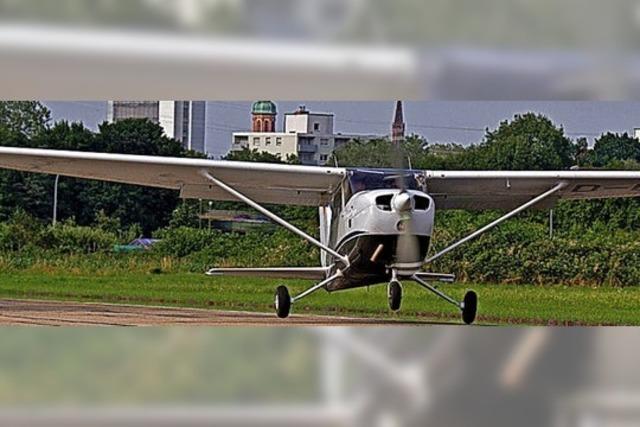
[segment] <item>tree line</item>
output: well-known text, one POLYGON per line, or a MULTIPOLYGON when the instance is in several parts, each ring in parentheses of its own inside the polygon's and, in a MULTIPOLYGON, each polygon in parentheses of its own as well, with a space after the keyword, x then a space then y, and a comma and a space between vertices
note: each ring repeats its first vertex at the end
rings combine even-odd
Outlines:
MULTIPOLYGON (((50 226, 54 176, 0 170, 0 270, 66 271, 72 269, 92 273, 110 265, 113 271, 201 271, 213 265, 248 266, 315 265, 319 255, 316 249, 284 230, 259 230, 243 236, 198 228, 199 201, 195 200, 180 201, 175 191, 61 177, 59 187, 59 218, 63 222, 56 227, 50 226), (133 255, 111 254, 111 248, 141 234, 162 238, 161 243, 148 253, 133 255)), ((529 211, 436 262, 432 267, 436 271, 452 272, 464 281, 485 281, 497 283, 542 283, 636 285, 640 282, 640 218, 639 199, 561 202, 555 209, 556 234, 549 239, 547 212, 529 211)), ((330 162, 344 166, 397 167, 399 157, 416 169, 564 169, 575 168, 638 169, 640 162, 640 141, 626 134, 606 133, 597 138, 591 148, 584 139, 572 140, 546 117, 536 114, 523 114, 501 123, 496 130, 488 130, 482 141, 475 145, 435 144, 418 135, 409 136, 399 151, 385 138, 366 142, 355 141, 338 148, 330 162)), ((0 145, 165 156, 199 156, 183 149, 178 142, 165 136, 158 125, 144 120, 128 120, 103 124, 94 132, 77 123, 51 122, 49 110, 37 102, 0 102, 0 145)), ((433 242, 436 251, 496 218, 499 212, 439 211, 433 242)), ((272 206, 276 212, 313 234, 317 229, 317 211, 304 207, 272 206)), ((278 156, 249 150, 228 154, 227 160, 283 162, 278 156)), ((241 206, 234 202, 214 202, 213 208, 227 209, 241 206)), ((284 160, 295 163, 297 158, 284 160)))
MULTIPOLYGON (((37 102, 0 102, 0 145, 7 146, 162 156, 193 157, 199 154, 184 149, 179 142, 166 136, 160 126, 147 120, 124 120, 113 123, 102 123, 95 133, 82 124, 61 121, 51 124, 49 109, 37 102)), ((58 188, 58 217, 62 220, 73 218, 74 222, 80 225, 90 225, 95 223, 101 214, 113 218, 125 227, 138 224, 146 235, 168 224, 172 214, 179 202, 176 191, 61 177, 58 188)), ((6 220, 17 210, 22 210, 42 221, 51 221, 55 176, 2 170, 0 174, 0 220, 6 220)))
MULTIPOLYGON (((564 170, 572 168, 627 169, 640 169, 640 141, 626 134, 604 133, 589 147, 585 138, 571 140, 562 129, 542 114, 526 113, 501 122, 495 130, 487 129, 483 141, 468 146, 452 143, 431 143, 419 134, 407 137, 400 149, 404 163, 417 169, 474 170, 564 170)), ((38 101, 16 102, 0 102, 0 145, 9 146, 163 156, 194 157, 203 155, 183 149, 179 142, 166 136, 160 126, 147 120, 132 119, 100 124, 96 133, 81 124, 61 121, 52 124, 50 111, 38 101)), ((123 227, 139 226, 146 235, 168 225, 195 225, 200 208, 197 200, 180 203, 176 191, 61 177, 58 190, 58 219, 72 219, 76 224, 84 226, 95 224, 102 215, 114 220, 123 227)), ((52 215, 54 176, 2 170, 0 174, 0 221, 7 220, 17 208, 44 222, 51 221, 52 215)), ((557 224, 563 227, 606 226, 611 228, 636 229, 640 226, 640 202, 637 198, 560 203, 557 209, 557 224)), ((397 151, 385 137, 371 141, 353 141, 338 148, 328 163, 342 166, 397 167, 397 151)), ((227 160, 299 163, 296 157, 283 159, 268 153, 246 150, 227 154, 227 160)), ((278 213, 299 220, 315 221, 315 210, 305 208, 277 207, 278 213)), ((217 208, 234 208, 237 204, 216 202, 213 206, 217 208)))
MULTIPOLYGON (((555 125, 550 119, 541 114, 525 113, 504 121, 494 130, 487 129, 483 141, 470 145, 430 143, 423 136, 413 135, 406 138, 401 150, 405 165, 409 164, 416 169, 449 170, 554 170, 583 169, 640 170, 640 141, 626 133, 605 133, 595 139, 592 148, 584 137, 573 140, 566 135, 563 128, 555 125)), ((640 199, 634 198, 584 201, 561 201, 555 210, 558 225, 566 229, 592 227, 603 227, 613 229, 640 229, 640 199)), ((330 164, 336 163, 343 166, 395 167, 395 149, 386 138, 368 142, 357 141, 344 145, 334 152, 330 164)), ((539 214, 533 213, 528 215, 540 218, 539 214)))

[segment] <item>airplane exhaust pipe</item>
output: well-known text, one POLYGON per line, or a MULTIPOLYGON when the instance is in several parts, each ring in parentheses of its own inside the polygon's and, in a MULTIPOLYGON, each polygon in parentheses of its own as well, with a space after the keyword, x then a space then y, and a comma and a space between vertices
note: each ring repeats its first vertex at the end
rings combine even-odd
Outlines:
POLYGON ((370 260, 372 263, 375 263, 382 252, 383 248, 384 250, 384 246, 383 244, 379 244, 374 252, 371 257, 370 260))

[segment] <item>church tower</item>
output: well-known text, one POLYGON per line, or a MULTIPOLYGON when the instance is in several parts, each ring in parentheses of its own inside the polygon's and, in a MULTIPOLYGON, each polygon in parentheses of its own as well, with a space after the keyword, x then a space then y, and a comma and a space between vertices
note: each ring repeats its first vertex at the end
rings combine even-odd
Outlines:
POLYGON ((400 144, 404 141, 405 133, 405 125, 403 115, 403 110, 402 101, 397 101, 395 110, 394 119, 392 124, 391 133, 391 140, 392 144, 396 145, 400 144))
POLYGON ((263 100, 254 102, 252 106, 252 132, 275 132, 277 112, 276 105, 272 102, 263 100))

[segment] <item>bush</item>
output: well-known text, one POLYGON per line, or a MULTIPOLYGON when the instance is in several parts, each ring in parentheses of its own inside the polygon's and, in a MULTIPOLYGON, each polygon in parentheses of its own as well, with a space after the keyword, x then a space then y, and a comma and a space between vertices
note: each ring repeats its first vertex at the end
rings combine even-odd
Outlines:
POLYGON ((45 228, 40 234, 38 242, 38 247, 45 249, 54 250, 64 253, 94 253, 100 251, 108 251, 112 250, 113 246, 118 243, 118 237, 114 234, 103 230, 99 228, 78 226, 72 223, 66 222, 55 227, 50 226, 45 228))
MULTIPOLYGON (((137 232, 134 228, 118 234, 114 224, 102 217, 99 227, 81 227, 69 220, 55 227, 41 224, 22 211, 16 211, 6 223, 0 223, 0 267, 1 271, 30 269, 39 272, 62 270, 88 274, 100 273, 104 271, 157 273, 181 271, 202 272, 211 267, 288 266, 315 266, 319 264, 319 251, 314 246, 283 229, 265 229, 242 234, 186 227, 170 227, 158 231, 155 236, 161 239, 151 250, 143 253, 115 254, 110 249, 126 235, 137 232)), ((599 223, 576 227, 564 227, 549 239, 545 214, 533 212, 510 220, 495 229, 440 258, 428 267, 431 271, 454 273, 461 282, 630 286, 640 284, 640 231, 613 230, 599 223)), ((500 216, 497 212, 474 213, 458 211, 438 212, 431 254, 500 216)), ((311 233, 315 224, 299 220, 299 225, 311 233)))
POLYGON ((184 258, 193 271, 202 271, 213 266, 294 266, 317 265, 319 258, 318 252, 314 247, 285 230, 267 231, 253 231, 244 235, 236 233, 225 233, 215 230, 182 227, 175 229, 163 229, 155 236, 162 240, 153 247, 153 253, 159 256, 168 256, 184 258))
MULTIPOLYGON (((637 232, 627 232, 620 230, 613 232, 601 229, 583 230, 579 233, 574 229, 564 233, 557 233, 552 239, 548 235, 547 225, 530 219, 519 218, 511 220, 460 248, 435 261, 432 270, 455 273, 460 280, 501 283, 511 283, 597 285, 623 286, 640 284, 640 244, 637 232)), ((462 213, 448 213, 442 218, 434 236, 434 253, 494 218, 490 213, 480 221, 470 217, 474 214, 462 213)))
POLYGON ((6 251, 20 251, 31 245, 36 244, 39 235, 42 229, 41 224, 31 216, 21 209, 17 209, 12 214, 8 222, 4 223, 0 229, 0 249, 6 251))

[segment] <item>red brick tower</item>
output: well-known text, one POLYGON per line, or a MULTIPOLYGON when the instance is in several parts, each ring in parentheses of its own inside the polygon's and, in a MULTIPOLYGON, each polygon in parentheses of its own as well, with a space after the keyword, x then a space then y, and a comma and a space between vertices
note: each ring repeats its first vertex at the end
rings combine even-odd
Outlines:
POLYGON ((252 132, 275 132, 277 112, 275 103, 269 101, 256 101, 252 106, 252 132))

